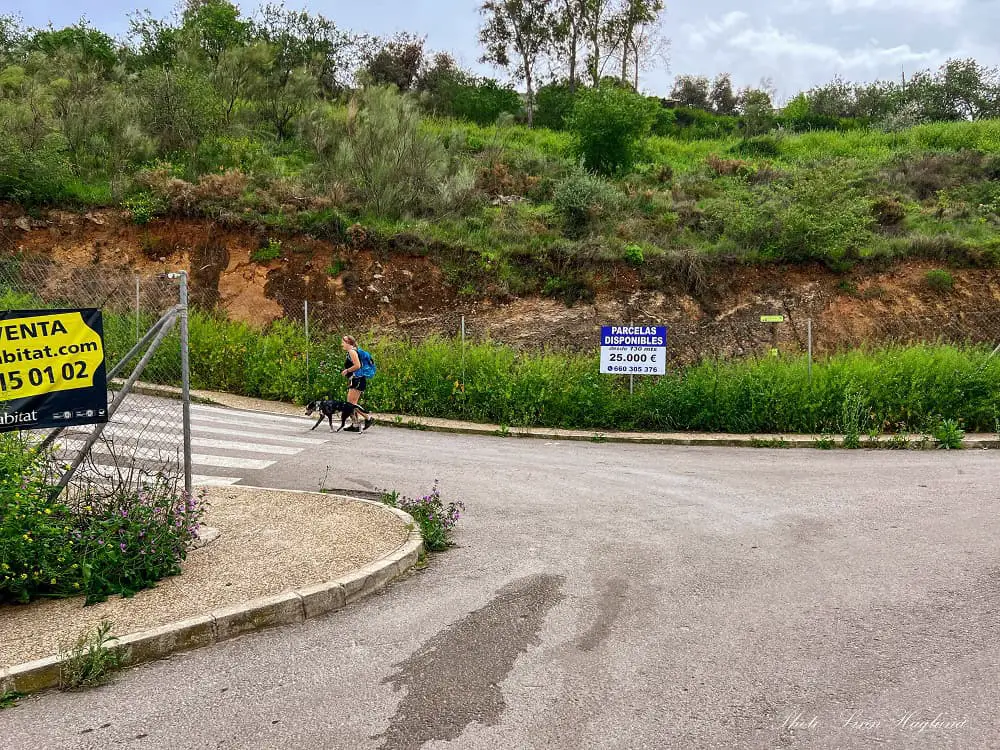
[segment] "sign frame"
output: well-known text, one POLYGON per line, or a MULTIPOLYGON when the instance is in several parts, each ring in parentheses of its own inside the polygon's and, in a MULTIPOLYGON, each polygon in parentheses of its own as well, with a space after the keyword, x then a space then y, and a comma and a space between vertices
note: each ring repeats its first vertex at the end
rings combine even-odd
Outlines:
POLYGON ((665 375, 668 326, 602 326, 600 345, 600 374, 625 375, 665 375))
POLYGON ((43 429, 106 423, 109 419, 105 348, 102 310, 95 308, 60 308, 53 309, 0 310, 0 432, 43 429))

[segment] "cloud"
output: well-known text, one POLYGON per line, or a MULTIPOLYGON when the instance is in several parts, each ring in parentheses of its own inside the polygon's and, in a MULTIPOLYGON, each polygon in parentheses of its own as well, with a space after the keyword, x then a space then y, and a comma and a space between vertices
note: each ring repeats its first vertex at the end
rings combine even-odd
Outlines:
POLYGON ((781 31, 768 23, 762 28, 746 28, 725 40, 728 46, 748 53, 759 59, 809 61, 823 63, 839 73, 858 70, 873 71, 891 65, 914 64, 923 65, 942 58, 941 50, 915 51, 907 44, 888 47, 870 46, 846 50, 801 38, 797 34, 781 31))
MULTIPOLYGON (((701 27, 688 26, 685 30, 691 47, 702 48, 712 45, 717 51, 721 48, 746 53, 751 59, 773 63, 784 62, 820 63, 836 72, 875 71, 889 66, 912 65, 923 65, 939 61, 944 55, 936 48, 923 51, 915 50, 908 43, 881 47, 875 39, 870 39, 867 46, 844 49, 828 44, 810 40, 796 33, 779 29, 769 20, 760 25, 752 25, 750 16, 741 12, 732 12, 717 20, 707 19, 701 27)), ((869 0, 853 0, 861 3, 869 0)))
POLYGON ((841 14, 859 10, 870 10, 886 12, 899 10, 934 15, 957 16, 964 8, 967 0, 826 0, 827 4, 834 13, 841 14))
POLYGON ((747 13, 740 11, 734 11, 724 15, 720 20, 706 19, 704 27, 700 29, 692 25, 685 26, 684 30, 688 35, 689 43, 694 47, 704 47, 710 40, 718 37, 744 24, 750 17, 747 13))

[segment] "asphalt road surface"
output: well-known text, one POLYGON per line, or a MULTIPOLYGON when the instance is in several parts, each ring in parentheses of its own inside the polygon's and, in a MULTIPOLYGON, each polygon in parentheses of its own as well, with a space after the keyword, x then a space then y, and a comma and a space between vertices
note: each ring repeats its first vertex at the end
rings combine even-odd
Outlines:
POLYGON ((444 498, 467 502, 455 548, 373 598, 300 626, 274 629, 130 670, 109 686, 80 694, 42 694, 0 713, 0 745, 4 750, 74 748, 417 749, 578 748, 994 748, 1000 746, 1000 454, 987 452, 844 452, 656 447, 456 436, 378 427, 363 435, 342 434, 248 472, 227 466, 227 475, 247 483, 301 489, 399 489, 410 494, 425 492, 438 477, 444 498))

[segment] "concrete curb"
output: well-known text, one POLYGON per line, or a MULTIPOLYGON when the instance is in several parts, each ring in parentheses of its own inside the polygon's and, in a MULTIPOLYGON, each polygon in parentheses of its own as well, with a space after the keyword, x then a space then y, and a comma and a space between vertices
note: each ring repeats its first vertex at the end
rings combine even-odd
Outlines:
MULTIPOLYGON (((380 590, 414 566, 425 549, 418 526, 408 513, 375 501, 337 495, 354 501, 367 503, 393 513, 409 528, 408 538, 398 549, 367 565, 333 580, 215 610, 209 613, 140 632, 116 637, 111 644, 123 657, 123 666, 129 667, 168 656, 174 653, 200 648, 264 628, 299 623, 343 608, 380 590)), ((11 691, 26 694, 59 687, 63 659, 60 655, 0 669, 0 693, 11 691)), ((320 494, 298 490, 297 494, 320 494)))
MULTIPOLYGON (((541 428, 507 428, 497 425, 469 423, 433 418, 416 418, 403 415, 386 414, 375 416, 376 424, 391 427, 445 433, 500 437, 509 437, 586 442, 715 447, 784 448, 844 448, 843 437, 830 438, 819 435, 778 435, 774 434, 748 435, 705 433, 605 433, 594 431, 541 428)), ((290 415, 286 412, 239 406, 223 401, 218 397, 228 395, 202 391, 192 392, 192 400, 202 403, 264 414, 290 415)), ((968 434, 964 441, 964 449, 1000 449, 1000 435, 982 434, 968 434)), ((181 392, 178 388, 138 382, 133 390, 143 395, 177 398, 181 392)), ((894 435, 882 435, 875 439, 863 436, 860 447, 866 449, 898 449, 902 446, 894 435)), ((920 435, 907 437, 906 446, 911 449, 936 448, 933 439, 923 440, 920 435)), ((234 403, 246 397, 232 397, 234 403)))

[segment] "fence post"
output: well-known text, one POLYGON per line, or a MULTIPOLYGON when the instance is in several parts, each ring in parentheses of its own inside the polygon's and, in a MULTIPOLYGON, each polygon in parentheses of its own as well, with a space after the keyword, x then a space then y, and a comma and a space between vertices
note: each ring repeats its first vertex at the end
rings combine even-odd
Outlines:
POLYGON ((466 337, 465 316, 461 315, 461 345, 462 349, 461 354, 462 376, 462 385, 464 390, 465 384, 465 359, 466 337))
POLYGON ((188 275, 186 271, 179 271, 179 276, 181 364, 183 439, 184 473, 184 485, 185 491, 190 498, 193 490, 192 469, 190 389, 189 332, 189 314, 188 275))
POLYGON ((135 275, 135 317, 136 339, 137 344, 140 340, 141 336, 140 325, 140 315, 141 297, 140 286, 141 280, 139 275, 135 275))
MULTIPOLYGON (((629 374, 629 384, 630 396, 634 395, 634 374, 629 374)), ((633 326, 633 322, 634 321, 630 320, 629 325, 630 329, 633 326)))
POLYGON ((311 393, 310 350, 309 311, 309 307, 308 300, 304 300, 304 323, 305 347, 306 386, 307 384, 306 396, 307 400, 311 398, 311 393))
POLYGON ((812 320, 810 317, 807 321, 808 360, 808 377, 810 384, 812 381, 812 366, 813 362, 812 351, 813 346, 812 327, 812 320))

